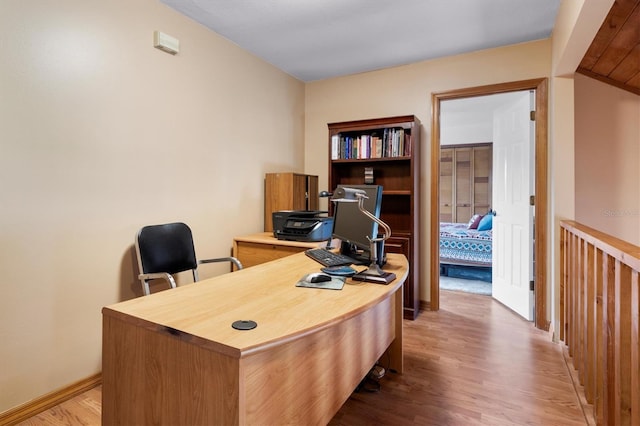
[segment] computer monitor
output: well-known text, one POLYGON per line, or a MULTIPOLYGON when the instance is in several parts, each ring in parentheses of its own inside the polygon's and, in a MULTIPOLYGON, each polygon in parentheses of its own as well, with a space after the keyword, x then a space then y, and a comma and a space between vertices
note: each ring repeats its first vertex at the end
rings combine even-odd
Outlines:
MULTIPOLYGON (((334 220, 332 236, 342 241, 340 253, 360 261, 359 263, 368 264, 369 260, 370 242, 366 237, 375 238, 378 233, 378 224, 367 217, 359 210, 358 203, 350 203, 343 202, 334 204, 334 220)), ((376 217, 380 217, 382 201, 383 186, 379 185, 350 185, 346 184, 337 186, 340 187, 361 189, 366 192, 368 199, 364 199, 364 207, 376 217)))

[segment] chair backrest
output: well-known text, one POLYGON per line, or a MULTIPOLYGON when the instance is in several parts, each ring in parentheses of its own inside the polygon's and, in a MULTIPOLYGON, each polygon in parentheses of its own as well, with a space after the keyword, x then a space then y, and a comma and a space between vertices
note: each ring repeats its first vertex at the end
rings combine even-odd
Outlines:
POLYGON ((141 270, 144 274, 163 272, 172 274, 188 270, 193 270, 197 268, 197 262, 191 229, 186 224, 178 222, 166 224, 145 226, 139 231, 136 241, 136 249, 141 270))

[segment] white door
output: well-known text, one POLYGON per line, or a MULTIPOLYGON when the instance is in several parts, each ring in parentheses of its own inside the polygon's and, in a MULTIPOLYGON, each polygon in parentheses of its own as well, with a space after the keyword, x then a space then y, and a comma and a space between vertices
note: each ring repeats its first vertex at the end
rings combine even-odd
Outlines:
POLYGON ((493 270, 492 291, 493 297, 529 321, 533 320, 535 299, 529 283, 533 280, 533 215, 534 207, 530 205, 530 196, 534 195, 534 157, 533 153, 535 125, 530 116, 535 95, 532 91, 514 92, 514 99, 494 113, 494 125, 493 158, 494 170, 492 202, 496 214, 493 219, 493 270))

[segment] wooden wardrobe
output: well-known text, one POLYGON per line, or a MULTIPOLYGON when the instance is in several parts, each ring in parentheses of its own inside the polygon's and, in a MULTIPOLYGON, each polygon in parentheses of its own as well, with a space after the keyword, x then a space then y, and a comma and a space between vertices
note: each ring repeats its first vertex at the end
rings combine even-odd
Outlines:
POLYGON ((439 215, 440 222, 465 223, 475 214, 484 214, 491 208, 492 188, 492 143, 479 143, 477 144, 453 145, 441 145, 440 164, 440 189, 439 200, 440 204, 439 215))

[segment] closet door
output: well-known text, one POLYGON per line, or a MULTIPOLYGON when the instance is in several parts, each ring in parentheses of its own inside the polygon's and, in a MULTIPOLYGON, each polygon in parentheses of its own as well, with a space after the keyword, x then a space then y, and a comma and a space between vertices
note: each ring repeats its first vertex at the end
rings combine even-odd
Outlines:
POLYGON ((440 169, 440 203, 439 218, 441 222, 467 223, 474 214, 485 214, 491 207, 492 185, 492 144, 480 144, 457 146, 441 146, 440 169))
POLYGON ((459 223, 463 223, 468 222, 472 215, 473 197, 473 148, 456 148, 455 153, 455 209, 454 222, 459 223))
POLYGON ((491 207, 491 202, 492 190, 491 186, 492 178, 492 145, 473 147, 473 195, 474 199, 473 204, 473 214, 485 214, 491 207))
POLYGON ((442 148, 440 156, 440 185, 439 201, 440 205, 439 214, 439 218, 440 222, 453 222, 454 202, 454 183, 453 179, 454 173, 454 167, 453 162, 454 152, 454 148, 442 148))

